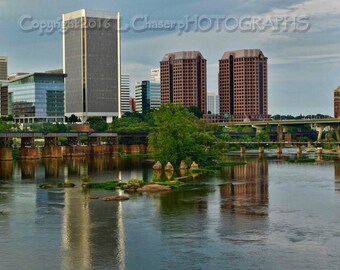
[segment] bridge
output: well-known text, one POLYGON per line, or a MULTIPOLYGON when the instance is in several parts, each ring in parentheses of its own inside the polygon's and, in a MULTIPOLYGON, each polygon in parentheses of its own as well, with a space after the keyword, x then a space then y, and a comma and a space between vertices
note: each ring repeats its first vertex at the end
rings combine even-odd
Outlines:
POLYGON ((107 154, 112 154, 121 152, 126 153, 146 153, 147 149, 147 132, 123 132, 119 133, 109 132, 93 132, 89 133, 83 132, 62 132, 58 133, 54 132, 4 132, 0 134, 0 161, 12 160, 12 149, 13 139, 19 139, 21 140, 18 157, 20 159, 56 158, 69 157, 93 156, 107 154), (35 140, 43 140, 45 146, 37 148, 35 140), (67 141, 62 146, 60 142, 62 138, 67 141))
POLYGON ((305 119, 283 120, 275 120, 255 121, 233 122, 229 122, 217 123, 218 125, 223 126, 227 128, 238 126, 250 126, 256 129, 256 132, 261 132, 265 127, 272 126, 276 126, 278 135, 278 141, 283 141, 283 134, 288 126, 295 126, 312 125, 318 133, 318 141, 322 140, 322 134, 326 127, 330 127, 334 129, 338 142, 340 142, 340 135, 338 129, 340 126, 340 119, 336 118, 326 118, 324 119, 305 119))

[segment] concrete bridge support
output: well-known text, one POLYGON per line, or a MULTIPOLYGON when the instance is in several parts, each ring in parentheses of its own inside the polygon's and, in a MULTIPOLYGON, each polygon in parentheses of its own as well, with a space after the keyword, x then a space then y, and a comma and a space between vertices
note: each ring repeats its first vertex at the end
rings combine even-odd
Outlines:
POLYGON ((260 154, 264 154, 264 146, 259 146, 258 154, 259 153, 260 154))
POLYGON ((40 149, 35 147, 34 140, 34 138, 32 137, 26 137, 21 139, 21 147, 19 148, 19 152, 17 158, 17 159, 26 160, 31 160, 40 159, 41 157, 40 149))
POLYGON ((277 154, 281 155, 283 152, 283 147, 280 145, 278 145, 277 148, 276 153, 277 151, 277 154))
POLYGON ((316 128, 317 133, 318 131, 318 136, 317 140, 320 141, 321 141, 323 132, 326 126, 322 125, 317 125, 316 128))
POLYGON ((68 145, 64 147, 63 152, 63 156, 68 157, 85 157, 85 154, 84 147, 78 145, 78 138, 74 138, 76 137, 72 138, 68 138, 68 145))
POLYGON ((56 137, 50 137, 52 138, 46 137, 45 140, 45 144, 43 148, 41 150, 41 157, 44 158, 61 158, 63 157, 62 148, 61 146, 58 146, 59 139, 56 137))
POLYGON ((1 138, 0 141, 0 161, 11 161, 13 160, 12 151, 10 140, 11 139, 5 138, 1 138))
POLYGON ((303 146, 299 145, 298 145, 296 149, 297 155, 302 155, 303 150, 303 146))
POLYGON ((240 149, 240 154, 242 155, 246 153, 246 147, 245 146, 241 146, 240 149))
POLYGON ((337 142, 340 142, 340 136, 338 127, 334 127, 334 131, 336 136, 337 142))

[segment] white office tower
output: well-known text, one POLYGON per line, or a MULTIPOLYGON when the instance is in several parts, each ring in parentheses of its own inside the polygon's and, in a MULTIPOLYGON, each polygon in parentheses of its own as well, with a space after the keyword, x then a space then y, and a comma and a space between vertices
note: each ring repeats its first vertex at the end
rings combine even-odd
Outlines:
POLYGON ((5 56, 0 56, 0 80, 4 80, 4 81, 8 79, 8 58, 5 56))
POLYGON ((122 75, 121 76, 121 94, 120 92, 121 98, 121 113, 122 115, 126 113, 131 111, 130 106, 130 75, 124 74, 122 75))
POLYGON ((207 111, 210 112, 212 113, 210 114, 220 114, 219 101, 219 97, 216 93, 212 92, 208 92, 207 95, 207 111))
POLYGON ((84 10, 84 9, 63 15, 63 60, 65 77, 65 102, 66 116, 76 115, 84 121, 89 117, 96 116, 106 118, 107 122, 112 121, 112 117, 121 116, 121 98, 120 94, 121 64, 120 23, 120 14, 111 12, 84 10))
POLYGON ((151 83, 160 83, 160 68, 153 68, 155 69, 151 69, 151 83))

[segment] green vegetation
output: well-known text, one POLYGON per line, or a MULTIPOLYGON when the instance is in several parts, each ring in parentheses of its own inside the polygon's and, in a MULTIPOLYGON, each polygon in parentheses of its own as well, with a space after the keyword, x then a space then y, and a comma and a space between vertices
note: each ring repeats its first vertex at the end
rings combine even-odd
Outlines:
POLYGON ((298 158, 300 159, 289 160, 289 163, 313 163, 317 160, 310 158, 298 158))
POLYGON ((91 179, 89 175, 85 175, 83 176, 82 176, 81 180, 82 182, 86 182, 86 183, 91 181, 91 179))
POLYGON ((149 145, 153 152, 153 156, 162 163, 165 164, 169 161, 174 165, 178 165, 183 159, 188 165, 193 161, 203 165, 207 165, 212 164, 221 157, 222 153, 226 146, 223 141, 214 136, 214 129, 208 124, 200 120, 181 105, 177 104, 162 104, 160 109, 152 114, 154 119, 154 127, 152 128, 148 138, 149 140, 149 145))
POLYGON ((54 185, 50 183, 42 183, 44 184, 40 184, 39 187, 42 189, 49 189, 54 188, 54 185))
POLYGON ((71 130, 72 129, 68 126, 61 123, 53 124, 49 124, 45 123, 47 124, 35 124, 31 125, 31 131, 34 132, 70 132, 71 130))
POLYGON ((163 186, 167 186, 171 188, 172 189, 176 189, 178 188, 183 184, 179 181, 175 181, 176 180, 172 181, 158 182, 154 182, 154 184, 157 184, 163 186))
POLYGON ((143 187, 145 185, 144 181, 137 179, 132 179, 128 181, 128 183, 123 186, 124 190, 136 190, 143 187))
POLYGON ((115 181, 109 181, 105 182, 89 183, 88 183, 83 186, 84 188, 93 189, 97 189, 112 190, 116 190, 118 188, 122 188, 122 187, 127 184, 121 182, 115 181))
POLYGON ((87 121, 87 122, 92 129, 99 132, 106 131, 108 130, 109 126, 105 120, 103 118, 99 117, 89 117, 87 121))

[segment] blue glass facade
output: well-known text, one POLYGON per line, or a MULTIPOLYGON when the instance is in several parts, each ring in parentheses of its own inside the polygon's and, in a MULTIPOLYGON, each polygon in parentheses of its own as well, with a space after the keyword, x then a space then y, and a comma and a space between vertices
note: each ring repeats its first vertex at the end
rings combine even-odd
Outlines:
POLYGON ((9 114, 12 114, 17 122, 27 123, 52 122, 63 122, 64 116, 64 75, 62 74, 34 73, 23 78, 12 81, 9 86, 9 114))

